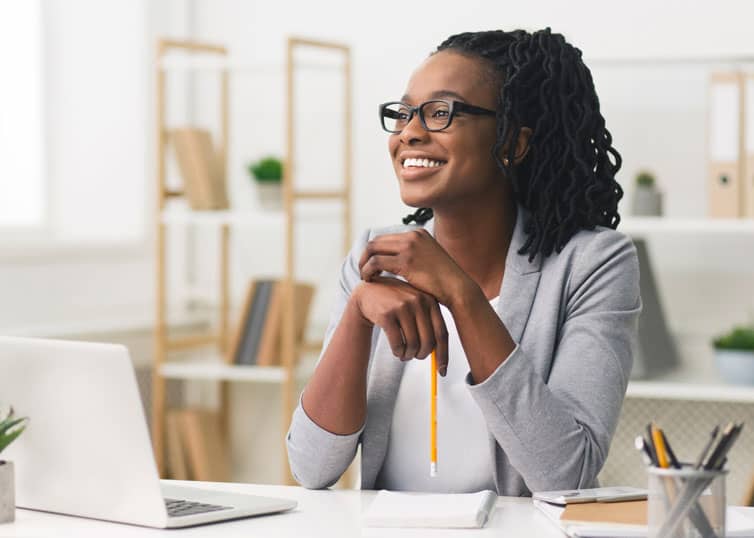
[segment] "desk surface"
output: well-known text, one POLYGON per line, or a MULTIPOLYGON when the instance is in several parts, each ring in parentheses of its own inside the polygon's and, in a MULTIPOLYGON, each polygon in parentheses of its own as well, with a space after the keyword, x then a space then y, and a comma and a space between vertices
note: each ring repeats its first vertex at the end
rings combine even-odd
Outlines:
POLYGON ((302 537, 353 538, 374 536, 387 537, 401 537, 436 536, 446 538, 466 536, 482 537, 487 536, 562 538, 560 531, 532 506, 531 499, 500 497, 493 515, 485 528, 468 531, 415 529, 371 529, 361 527, 361 512, 374 499, 375 491, 339 490, 313 491, 298 487, 262 485, 185 482, 173 482, 177 484, 228 490, 236 492, 290 498, 298 501, 298 508, 288 513, 244 519, 177 530, 159 530, 20 509, 16 509, 16 522, 9 524, 0 524, 0 537, 19 536, 96 536, 119 537, 169 535, 175 538, 206 536, 239 537, 302 537))
MULTIPOLYGON (((243 493, 290 498, 298 501, 298 507, 290 512, 174 530, 161 530, 20 509, 16 509, 16 522, 8 524, 0 524, 0 537, 67 537, 71 536, 120 538, 121 537, 169 535, 173 537, 241 537, 245 538, 273 536, 283 538, 317 537, 338 538, 398 537, 403 538, 426 537, 451 538, 492 536, 514 538, 518 537, 563 538, 563 534, 536 509, 529 498, 499 497, 494 513, 484 529, 459 530, 439 529, 397 529, 361 528, 361 511, 369 506, 375 495, 375 491, 337 490, 313 491, 298 487, 228 483, 209 483, 169 481, 177 484, 210 489, 220 489, 243 493)), ((754 508, 743 508, 748 512, 754 513, 754 508)))

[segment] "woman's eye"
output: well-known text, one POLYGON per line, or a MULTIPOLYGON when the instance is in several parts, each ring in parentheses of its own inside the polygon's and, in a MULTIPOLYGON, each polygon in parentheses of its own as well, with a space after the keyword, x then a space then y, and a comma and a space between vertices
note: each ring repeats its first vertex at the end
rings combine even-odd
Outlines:
POLYGON ((448 111, 444 110, 439 110, 434 112, 433 111, 432 117, 437 118, 442 118, 447 117, 448 113, 448 111))

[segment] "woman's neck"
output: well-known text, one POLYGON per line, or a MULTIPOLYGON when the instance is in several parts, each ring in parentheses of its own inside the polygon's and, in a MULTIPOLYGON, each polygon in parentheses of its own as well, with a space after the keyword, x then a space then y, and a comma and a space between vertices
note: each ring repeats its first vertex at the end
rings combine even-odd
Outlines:
POLYGON ((478 283, 489 299, 496 296, 499 291, 505 267, 505 262, 515 226, 517 215, 517 208, 513 198, 506 198, 505 204, 496 199, 482 204, 467 204, 452 208, 434 209, 434 236, 438 242, 467 274, 478 283))

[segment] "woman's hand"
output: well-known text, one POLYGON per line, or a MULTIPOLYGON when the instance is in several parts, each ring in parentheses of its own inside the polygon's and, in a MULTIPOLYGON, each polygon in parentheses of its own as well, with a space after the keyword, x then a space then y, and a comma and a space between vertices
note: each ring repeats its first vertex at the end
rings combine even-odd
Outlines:
POLYGON ((408 232, 382 235, 368 242, 359 264, 362 280, 369 281, 384 271, 401 276, 414 287, 436 298, 440 303, 450 307, 454 297, 458 297, 469 286, 471 279, 455 262, 435 239, 424 228, 408 232))
POLYGON ((423 359, 436 349, 438 372, 444 376, 448 365, 448 340, 447 330, 437 300, 432 296, 396 278, 375 276, 369 282, 365 282, 356 287, 351 296, 351 306, 358 309, 365 322, 379 326, 385 333, 394 355, 402 360, 409 360, 413 358, 423 359))

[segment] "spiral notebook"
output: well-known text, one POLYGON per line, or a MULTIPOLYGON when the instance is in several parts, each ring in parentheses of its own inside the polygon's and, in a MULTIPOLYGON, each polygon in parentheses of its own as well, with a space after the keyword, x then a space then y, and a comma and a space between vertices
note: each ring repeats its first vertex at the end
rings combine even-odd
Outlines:
POLYGON ((494 508, 497 498, 496 493, 488 490, 465 494, 444 494, 397 492, 381 490, 364 514, 363 522, 365 527, 434 528, 480 528, 484 526, 494 508))

